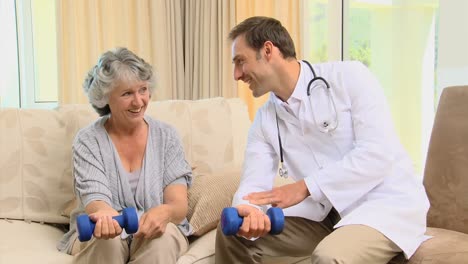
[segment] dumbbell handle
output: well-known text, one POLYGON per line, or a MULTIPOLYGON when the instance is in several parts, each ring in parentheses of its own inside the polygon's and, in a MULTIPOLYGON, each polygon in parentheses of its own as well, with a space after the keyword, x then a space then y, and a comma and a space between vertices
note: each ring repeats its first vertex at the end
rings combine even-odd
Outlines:
MULTIPOLYGON (((117 216, 113 216, 112 218, 116 220, 118 222, 119 226, 123 228, 126 224, 125 225, 125 220, 123 215, 119 215, 117 216)), ((94 231, 96 223, 94 222, 90 219, 89 220, 89 216, 88 215, 89 222, 91 223, 89 223, 91 227, 92 230, 94 231)))
MULTIPOLYGON (((238 213, 237 209, 233 207, 229 207, 223 209, 221 217, 221 226, 222 230, 225 235, 235 235, 238 231, 243 223, 243 219, 238 213)), ((284 216, 283 212, 280 208, 272 207, 266 211, 271 223, 271 229, 269 233, 273 235, 277 235, 277 234, 281 233, 284 227, 284 216)))

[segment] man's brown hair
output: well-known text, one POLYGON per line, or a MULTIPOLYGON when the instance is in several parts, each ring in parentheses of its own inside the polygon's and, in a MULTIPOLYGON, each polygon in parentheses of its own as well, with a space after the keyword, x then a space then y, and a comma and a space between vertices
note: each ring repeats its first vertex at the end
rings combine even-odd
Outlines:
POLYGON ((254 16, 256 17, 251 17, 245 20, 233 28, 230 32, 228 38, 232 41, 241 35, 245 35, 245 39, 248 46, 258 51, 261 49, 266 41, 270 41, 281 51, 283 58, 296 58, 296 54, 294 44, 287 30, 282 26, 281 22, 273 18, 260 16, 254 16))

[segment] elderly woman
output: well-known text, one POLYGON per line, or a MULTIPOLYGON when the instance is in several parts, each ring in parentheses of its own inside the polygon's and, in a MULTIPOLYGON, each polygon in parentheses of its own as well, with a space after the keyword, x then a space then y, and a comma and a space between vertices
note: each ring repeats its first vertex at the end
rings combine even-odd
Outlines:
POLYGON ((89 126, 79 131, 74 140, 73 149, 74 183, 75 193, 80 205, 71 215, 70 230, 58 245, 59 250, 74 255, 74 263, 174 263, 188 248, 187 236, 191 233, 191 229, 186 219, 188 207, 187 188, 191 183, 192 177, 191 168, 185 159, 182 145, 175 129, 168 125, 144 115, 154 88, 154 78, 151 66, 126 48, 118 48, 103 54, 99 59, 97 65, 90 70, 83 85, 91 104, 101 117, 89 126), (127 235, 113 218, 126 207, 135 207, 140 215, 138 232, 132 236, 127 235), (92 240, 82 243, 77 239, 76 226, 76 216, 85 212, 96 225, 92 240))

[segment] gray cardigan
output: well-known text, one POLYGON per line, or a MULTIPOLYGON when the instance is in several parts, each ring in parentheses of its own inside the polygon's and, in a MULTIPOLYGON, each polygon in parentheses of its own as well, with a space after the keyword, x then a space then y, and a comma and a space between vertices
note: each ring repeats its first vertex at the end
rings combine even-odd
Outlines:
MULTIPOLYGON (((76 218, 79 214, 84 213, 84 209, 90 202, 98 200, 104 201, 118 211, 128 207, 134 207, 140 212, 144 212, 163 203, 163 192, 165 187, 184 176, 189 187, 192 182, 192 173, 189 165, 185 158, 181 142, 175 129, 169 125, 146 116, 144 118, 149 128, 147 143, 139 180, 134 197, 128 180, 120 174, 118 169, 120 161, 114 154, 113 144, 103 125, 110 116, 103 116, 87 127, 83 128, 77 133, 73 145, 73 167, 75 195, 79 202, 79 207, 74 210, 70 217, 70 229, 58 244, 58 250, 70 253, 73 241, 69 241, 76 231, 76 218)), ((190 235, 190 228, 186 220, 179 226, 185 235, 190 235)))

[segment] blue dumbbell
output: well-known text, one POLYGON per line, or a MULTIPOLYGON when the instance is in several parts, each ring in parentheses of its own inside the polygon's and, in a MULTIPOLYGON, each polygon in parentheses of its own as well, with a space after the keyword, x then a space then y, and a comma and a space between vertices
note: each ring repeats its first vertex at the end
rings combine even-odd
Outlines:
MULTIPOLYGON (((127 234, 132 234, 138 232, 138 217, 135 207, 124 208, 121 215, 112 217, 112 218, 116 220, 122 228, 124 228, 127 234)), ((91 220, 87 214, 82 214, 77 217, 77 225, 78 239, 82 242, 90 240, 94 232, 95 227, 95 223, 91 220)))
MULTIPOLYGON (((229 207, 223 209, 221 217, 221 227, 224 234, 228 236, 237 234, 243 222, 243 218, 239 215, 237 209, 233 207, 229 207)), ((284 215, 282 209, 277 207, 272 207, 267 210, 267 214, 269 217, 271 224, 271 229, 269 233, 273 235, 277 235, 277 234, 281 233, 284 227, 284 215)))

